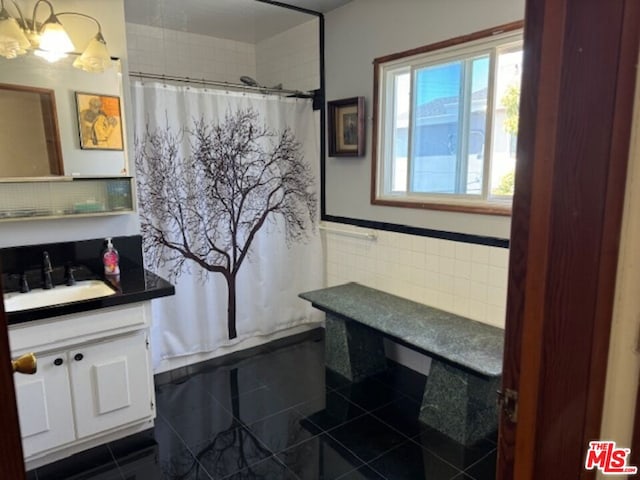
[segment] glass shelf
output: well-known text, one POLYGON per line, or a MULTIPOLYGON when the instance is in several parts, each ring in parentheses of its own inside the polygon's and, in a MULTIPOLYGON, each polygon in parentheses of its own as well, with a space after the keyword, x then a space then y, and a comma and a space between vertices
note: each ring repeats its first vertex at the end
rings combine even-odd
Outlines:
POLYGON ((28 181, 14 181, 0 182, 0 221, 108 215, 132 213, 134 209, 131 177, 96 177, 88 178, 64 177, 65 182, 58 178, 33 179, 28 181))

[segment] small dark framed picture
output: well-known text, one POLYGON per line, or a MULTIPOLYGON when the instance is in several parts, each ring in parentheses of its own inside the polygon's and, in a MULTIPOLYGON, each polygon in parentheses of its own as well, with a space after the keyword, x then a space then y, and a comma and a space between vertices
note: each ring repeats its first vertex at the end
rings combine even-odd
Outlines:
POLYGON ((120 98, 115 96, 79 92, 75 92, 77 109, 80 143, 81 149, 96 150, 124 150, 123 140, 120 98))
POLYGON ((365 106, 364 97, 355 97, 345 99, 330 101, 328 103, 328 124, 329 146, 329 156, 337 157, 340 156, 363 156, 365 153, 365 106))

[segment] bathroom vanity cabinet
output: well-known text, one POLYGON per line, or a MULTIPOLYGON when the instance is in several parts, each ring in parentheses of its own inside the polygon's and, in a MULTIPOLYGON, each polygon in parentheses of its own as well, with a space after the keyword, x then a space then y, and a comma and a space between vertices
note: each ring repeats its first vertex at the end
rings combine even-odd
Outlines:
POLYGON ((83 450, 152 427, 155 414, 153 380, 151 371, 149 345, 150 301, 141 302, 13 325, 8 328, 13 357, 34 351, 38 359, 38 372, 34 375, 15 375, 15 382, 25 461, 28 469, 34 468, 83 450))

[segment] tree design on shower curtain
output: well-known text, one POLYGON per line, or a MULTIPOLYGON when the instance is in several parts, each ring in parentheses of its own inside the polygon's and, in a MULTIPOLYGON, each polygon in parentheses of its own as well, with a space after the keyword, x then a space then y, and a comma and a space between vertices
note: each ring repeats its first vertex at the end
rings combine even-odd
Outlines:
POLYGON ((288 242, 304 240, 316 224, 317 200, 313 189, 314 177, 304 160, 301 147, 289 128, 277 133, 263 125, 257 112, 252 109, 228 112, 221 123, 208 122, 203 119, 195 121, 193 127, 176 132, 168 127, 152 131, 148 128, 142 139, 136 139, 137 186, 140 203, 141 227, 146 257, 156 267, 166 266, 174 279, 196 265, 205 278, 209 272, 218 273, 224 277, 228 291, 227 322, 229 339, 237 338, 236 321, 236 279, 240 268, 247 257, 256 234, 267 223, 281 219, 288 242), (185 145, 190 145, 184 155, 185 145))

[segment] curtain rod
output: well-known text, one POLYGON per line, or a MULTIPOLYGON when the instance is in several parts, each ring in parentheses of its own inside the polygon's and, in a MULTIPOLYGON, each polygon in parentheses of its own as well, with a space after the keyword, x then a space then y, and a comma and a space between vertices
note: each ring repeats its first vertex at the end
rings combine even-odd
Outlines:
POLYGON ((236 90, 244 90, 267 94, 285 94, 299 98, 314 98, 314 94, 309 92, 269 87, 253 86, 228 82, 194 78, 169 75, 130 71, 129 75, 134 77, 162 81, 188 83, 196 85, 219 87, 223 89, 228 88, 236 90))

